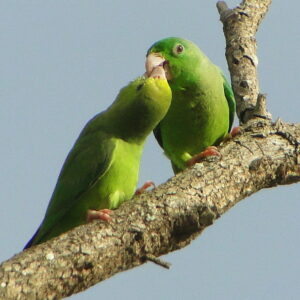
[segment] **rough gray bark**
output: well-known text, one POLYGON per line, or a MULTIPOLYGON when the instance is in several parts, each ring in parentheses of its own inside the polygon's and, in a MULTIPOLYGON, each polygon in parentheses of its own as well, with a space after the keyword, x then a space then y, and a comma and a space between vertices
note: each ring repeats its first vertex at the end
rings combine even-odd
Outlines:
POLYGON ((247 43, 253 40, 256 29, 271 1, 251 0, 242 3, 237 9, 228 11, 222 2, 218 4, 227 40, 227 57, 232 75, 240 78, 234 82, 235 94, 238 99, 239 115, 246 119, 253 118, 244 125, 240 134, 220 147, 221 158, 215 158, 198 164, 173 178, 150 193, 137 197, 121 206, 114 214, 114 218, 110 223, 96 222, 79 227, 43 244, 31 248, 2 263, 0 267, 0 299, 59 299, 83 290, 121 271, 132 268, 145 262, 150 255, 156 257, 186 246, 208 226, 239 201, 263 188, 273 187, 279 184, 288 184, 300 181, 300 152, 299 148, 300 138, 300 124, 286 124, 279 121, 272 123, 265 111, 263 95, 258 97, 258 85, 256 77, 256 66, 252 63, 255 53, 255 47, 249 59, 243 54, 239 59, 239 63, 235 64, 231 47, 239 47, 239 41, 243 42, 243 49, 251 48, 247 43), (248 20, 255 29, 248 31, 247 37, 243 39, 244 30, 231 32, 235 26, 243 26, 243 21, 248 20), (240 91, 239 86, 244 79, 248 82, 244 89, 240 91), (251 102, 242 97, 250 94, 251 102))
POLYGON ((259 83, 257 73, 258 59, 256 53, 257 46, 255 36, 259 26, 267 11, 272 1, 270 0, 244 0, 239 6, 234 9, 228 9, 226 3, 222 1, 217 2, 217 7, 219 11, 221 20, 224 26, 224 33, 226 41, 226 56, 231 76, 231 81, 237 103, 237 114, 241 123, 248 121, 253 115, 259 94, 259 83))
POLYGON ((222 157, 212 162, 206 161, 176 176, 153 191, 126 203, 117 210, 111 223, 96 222, 79 227, 55 239, 22 252, 2 264, 0 270, 0 299, 57 299, 83 290, 121 271, 132 268, 145 262, 147 255, 159 256, 188 245, 198 234, 239 201, 261 189, 278 185, 294 183, 300 180, 299 152, 300 134, 300 125, 273 123, 267 120, 253 120, 243 129, 243 133, 223 145, 220 150, 222 157))

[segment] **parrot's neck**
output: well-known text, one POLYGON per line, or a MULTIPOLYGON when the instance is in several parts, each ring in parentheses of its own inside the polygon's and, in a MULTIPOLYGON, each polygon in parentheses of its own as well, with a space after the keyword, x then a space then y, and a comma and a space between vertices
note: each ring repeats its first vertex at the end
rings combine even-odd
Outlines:
POLYGON ((116 112, 113 108, 105 113, 105 118, 110 121, 105 123, 105 127, 107 132, 111 133, 114 136, 129 142, 133 142, 142 145, 145 141, 146 137, 148 136, 159 121, 155 119, 151 113, 147 114, 147 108, 146 111, 141 111, 141 108, 134 105, 134 103, 130 103, 127 107, 126 105, 122 106, 122 113, 119 112, 120 107, 116 107, 116 112))

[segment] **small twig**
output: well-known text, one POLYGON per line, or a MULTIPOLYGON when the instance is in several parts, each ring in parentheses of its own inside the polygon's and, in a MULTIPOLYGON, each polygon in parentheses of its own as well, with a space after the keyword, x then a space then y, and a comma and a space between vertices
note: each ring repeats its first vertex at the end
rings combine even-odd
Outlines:
POLYGON ((270 120, 272 119, 272 117, 271 113, 268 112, 266 106, 266 95, 262 94, 259 94, 258 96, 256 105, 252 115, 253 117, 257 117, 270 120))
POLYGON ((164 261, 154 256, 155 255, 147 254, 149 255, 145 255, 145 259, 154 263, 164 268, 169 269, 170 269, 171 265, 171 263, 164 261))
POLYGON ((245 148, 253 155, 254 154, 252 150, 240 141, 238 140, 237 140, 234 142, 245 148))
MULTIPOLYGON (((260 100, 259 91, 259 83, 257 75, 257 71, 258 59, 256 53, 257 46, 255 36, 259 26, 271 3, 271 0, 244 0, 240 5, 230 10, 224 1, 218 1, 217 6, 220 15, 220 19, 223 24, 223 28, 226 41, 226 56, 231 76, 231 81, 237 105, 237 114, 241 124, 245 123, 254 116, 257 105, 260 100)), ((265 110, 264 114, 259 113, 259 117, 270 119, 269 115, 265 110)))
POLYGON ((231 9, 228 8, 228 6, 225 1, 218 1, 216 5, 219 13, 220 14, 220 18, 221 22, 225 22, 225 20, 234 14, 236 13, 231 9))

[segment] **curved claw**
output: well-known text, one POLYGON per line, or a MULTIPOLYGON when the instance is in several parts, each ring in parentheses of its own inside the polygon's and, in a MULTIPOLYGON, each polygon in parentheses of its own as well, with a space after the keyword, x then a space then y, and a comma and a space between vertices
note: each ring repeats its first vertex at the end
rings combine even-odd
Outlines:
POLYGON ((141 186, 143 187, 138 188, 135 193, 135 195, 139 195, 146 191, 149 187, 153 186, 154 189, 155 187, 155 185, 153 181, 147 181, 141 186))
POLYGON ((86 216, 87 222, 92 222, 94 220, 102 220, 107 222, 111 220, 110 214, 114 213, 113 212, 112 210, 108 209, 104 209, 100 210, 88 210, 87 213, 87 218, 86 216))
POLYGON ((231 130, 231 132, 226 135, 223 139, 220 144, 221 144, 221 145, 230 140, 236 136, 241 133, 241 127, 239 126, 235 127, 231 130))
POLYGON ((240 133, 241 133, 241 128, 242 127, 239 126, 235 127, 232 129, 230 133, 231 137, 234 137, 240 133))
POLYGON ((209 156, 221 156, 220 152, 218 152, 217 147, 213 146, 209 146, 203 151, 202 152, 195 155, 189 160, 187 162, 187 166, 192 166, 197 163, 204 159, 205 158, 209 156))

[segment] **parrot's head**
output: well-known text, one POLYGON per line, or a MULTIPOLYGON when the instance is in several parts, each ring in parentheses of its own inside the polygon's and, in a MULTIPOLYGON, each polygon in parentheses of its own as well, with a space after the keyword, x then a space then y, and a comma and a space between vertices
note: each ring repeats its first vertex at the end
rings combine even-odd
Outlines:
POLYGON ((186 81, 193 80, 192 76, 197 76, 195 71, 201 66, 201 62, 204 56, 201 50, 193 42, 180 38, 174 37, 170 37, 161 40, 153 44, 147 52, 145 65, 146 69, 146 75, 149 76, 154 68, 158 66, 163 66, 167 79, 170 83, 174 82, 186 81))

